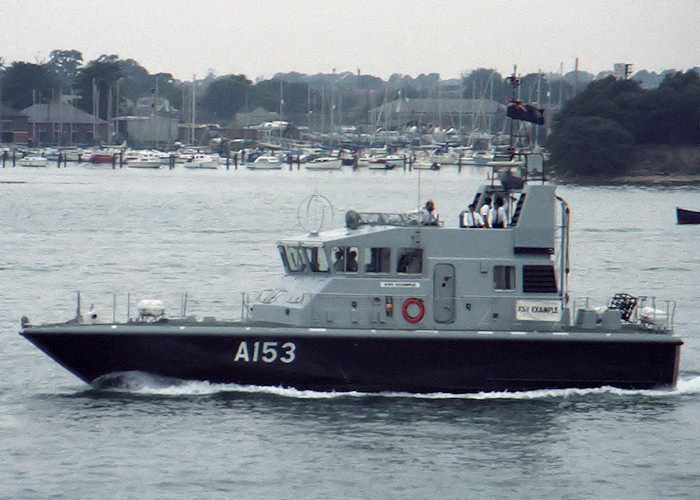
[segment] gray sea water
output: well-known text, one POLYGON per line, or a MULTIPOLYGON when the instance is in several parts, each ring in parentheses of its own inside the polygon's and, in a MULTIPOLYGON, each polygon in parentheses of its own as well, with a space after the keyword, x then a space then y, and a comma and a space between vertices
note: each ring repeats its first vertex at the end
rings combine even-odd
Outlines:
POLYGON ((407 211, 431 197, 446 224, 453 226, 485 176, 484 170, 424 172, 360 172, 135 170, 71 165, 64 169, 0 168, 0 498, 698 498, 700 491, 700 226, 676 226, 674 206, 700 209, 700 188, 561 186, 557 191, 572 207, 570 294, 606 302, 617 291, 677 300, 676 333, 684 339, 678 388, 672 391, 626 391, 610 388, 468 395, 338 394, 190 382, 171 385, 140 375, 120 390, 98 391, 84 384, 17 335, 20 317, 25 314, 35 323, 70 319, 74 315, 77 291, 105 317, 127 318, 127 298, 161 298, 176 316, 187 292, 187 314, 233 318, 240 314, 241 292, 267 289, 282 272, 274 242, 287 235, 304 233, 297 223, 297 206, 307 196, 318 192, 333 201, 337 225, 347 210, 407 211))

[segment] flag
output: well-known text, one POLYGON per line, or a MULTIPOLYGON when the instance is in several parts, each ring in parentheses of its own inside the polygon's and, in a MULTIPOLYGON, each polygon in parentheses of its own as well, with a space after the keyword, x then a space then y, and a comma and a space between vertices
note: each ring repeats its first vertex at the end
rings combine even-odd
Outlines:
POLYGON ((544 124, 544 118, 543 114, 544 110, 517 100, 510 100, 509 98, 507 105, 507 116, 513 119, 527 121, 540 125, 544 124))

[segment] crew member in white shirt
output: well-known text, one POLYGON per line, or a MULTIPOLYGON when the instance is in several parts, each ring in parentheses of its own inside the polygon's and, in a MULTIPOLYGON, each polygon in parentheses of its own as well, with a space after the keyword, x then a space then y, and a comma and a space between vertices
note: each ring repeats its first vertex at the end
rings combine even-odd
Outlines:
POLYGON ((489 227, 489 221, 488 216, 491 209, 491 204, 492 200, 490 197, 486 197, 483 204, 480 209, 480 214, 484 223, 483 227, 489 227))
POLYGON ((503 199, 499 196, 494 202, 494 206, 490 210, 488 216, 488 221, 489 227, 494 228, 505 228, 508 224, 506 211, 505 211, 503 199))
POLYGON ((480 228, 484 227, 484 221, 480 213, 475 211, 476 205, 473 203, 468 206, 468 211, 464 213, 462 223, 463 227, 472 228, 480 228))

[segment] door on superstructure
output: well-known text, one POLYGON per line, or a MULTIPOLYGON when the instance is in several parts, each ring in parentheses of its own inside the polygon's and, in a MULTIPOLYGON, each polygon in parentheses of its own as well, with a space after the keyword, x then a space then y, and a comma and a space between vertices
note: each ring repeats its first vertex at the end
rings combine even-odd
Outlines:
POLYGON ((453 265, 449 264, 436 264, 434 268, 434 283, 433 308, 434 320, 439 323, 453 323, 455 320, 455 312, 456 308, 455 299, 456 288, 455 279, 455 269, 453 265))

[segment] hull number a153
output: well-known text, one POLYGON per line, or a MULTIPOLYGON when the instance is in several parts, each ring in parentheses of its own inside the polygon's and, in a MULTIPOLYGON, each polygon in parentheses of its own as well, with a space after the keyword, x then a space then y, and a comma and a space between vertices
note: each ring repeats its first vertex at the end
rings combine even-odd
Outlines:
POLYGON ((263 342, 257 341, 250 344, 246 341, 241 341, 234 358, 234 362, 260 362, 271 363, 278 361, 288 364, 293 362, 296 357, 296 345, 292 342, 285 342, 280 345, 277 341, 267 341, 263 342))

